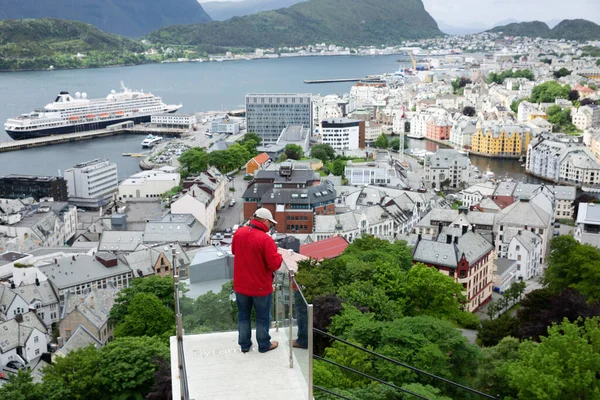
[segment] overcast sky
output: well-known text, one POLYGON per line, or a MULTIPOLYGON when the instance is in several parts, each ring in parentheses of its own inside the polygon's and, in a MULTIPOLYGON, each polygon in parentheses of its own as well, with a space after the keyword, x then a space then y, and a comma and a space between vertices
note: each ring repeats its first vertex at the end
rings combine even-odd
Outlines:
MULTIPOLYGON (((442 20, 445 24, 452 25, 462 24, 487 26, 503 21, 511 19, 522 21, 537 20, 543 21, 582 18, 590 20, 600 24, 600 0, 472 0, 422 0, 426 9, 438 23, 442 20)), ((210 1, 243 1, 241 0, 200 0, 200 4, 210 1)))

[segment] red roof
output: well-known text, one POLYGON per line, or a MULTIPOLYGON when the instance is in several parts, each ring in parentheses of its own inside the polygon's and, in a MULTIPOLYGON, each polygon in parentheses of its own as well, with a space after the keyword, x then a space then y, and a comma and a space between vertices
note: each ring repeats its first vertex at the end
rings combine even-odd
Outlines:
POLYGON ((269 157, 267 153, 261 153, 252 159, 256 161, 258 165, 261 165, 268 161, 270 157, 269 157))
POLYGON ((345 249, 350 245, 342 236, 335 236, 327 239, 300 246, 300 254, 320 261, 324 259, 328 259, 337 257, 342 254, 345 249))

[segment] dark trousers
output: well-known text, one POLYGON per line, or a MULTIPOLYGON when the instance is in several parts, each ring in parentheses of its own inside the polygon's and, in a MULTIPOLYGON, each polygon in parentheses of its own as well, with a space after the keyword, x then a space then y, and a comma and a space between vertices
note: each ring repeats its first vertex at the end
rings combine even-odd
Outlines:
POLYGON ((297 322, 298 328, 298 338, 296 342, 300 347, 304 348, 308 348, 308 326, 307 307, 299 291, 294 291, 294 302, 297 322))
POLYGON ((270 314, 272 305, 273 297, 272 293, 266 296, 247 296, 236 292, 236 301, 238 309, 238 342, 242 350, 250 350, 252 344, 251 333, 251 313, 252 307, 254 307, 256 318, 256 339, 258 343, 259 352, 264 352, 268 351, 271 345, 271 337, 269 333, 271 318, 270 314))

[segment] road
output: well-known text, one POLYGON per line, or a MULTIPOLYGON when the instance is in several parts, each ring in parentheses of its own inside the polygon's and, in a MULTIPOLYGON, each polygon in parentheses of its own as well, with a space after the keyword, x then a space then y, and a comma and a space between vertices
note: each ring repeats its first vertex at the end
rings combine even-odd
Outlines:
POLYGON ((229 184, 229 188, 234 189, 234 191, 228 190, 227 195, 228 196, 224 208, 217 212, 217 222, 215 225, 215 231, 223 231, 227 228, 230 228, 237 224, 241 224, 243 221, 243 205, 242 196, 246 188, 249 181, 244 181, 244 171, 240 171, 229 184), (236 199, 236 204, 232 207, 229 206, 231 199, 236 199))

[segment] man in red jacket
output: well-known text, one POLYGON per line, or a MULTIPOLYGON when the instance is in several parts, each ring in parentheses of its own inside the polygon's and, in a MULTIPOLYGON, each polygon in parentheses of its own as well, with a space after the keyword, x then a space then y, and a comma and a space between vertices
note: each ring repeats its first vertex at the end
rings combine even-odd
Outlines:
POLYGON ((254 307, 256 316, 256 336, 259 352, 263 353, 277 348, 279 342, 270 340, 269 330, 271 319, 270 313, 273 300, 273 274, 279 269, 282 262, 282 256, 278 253, 276 244, 268 233, 270 229, 276 222, 268 209, 260 208, 255 213, 249 225, 238 229, 233 237, 232 246, 232 252, 234 256, 234 288, 238 310, 238 342, 243 353, 248 352, 252 346, 251 335, 251 323, 250 318, 252 307, 254 307))

